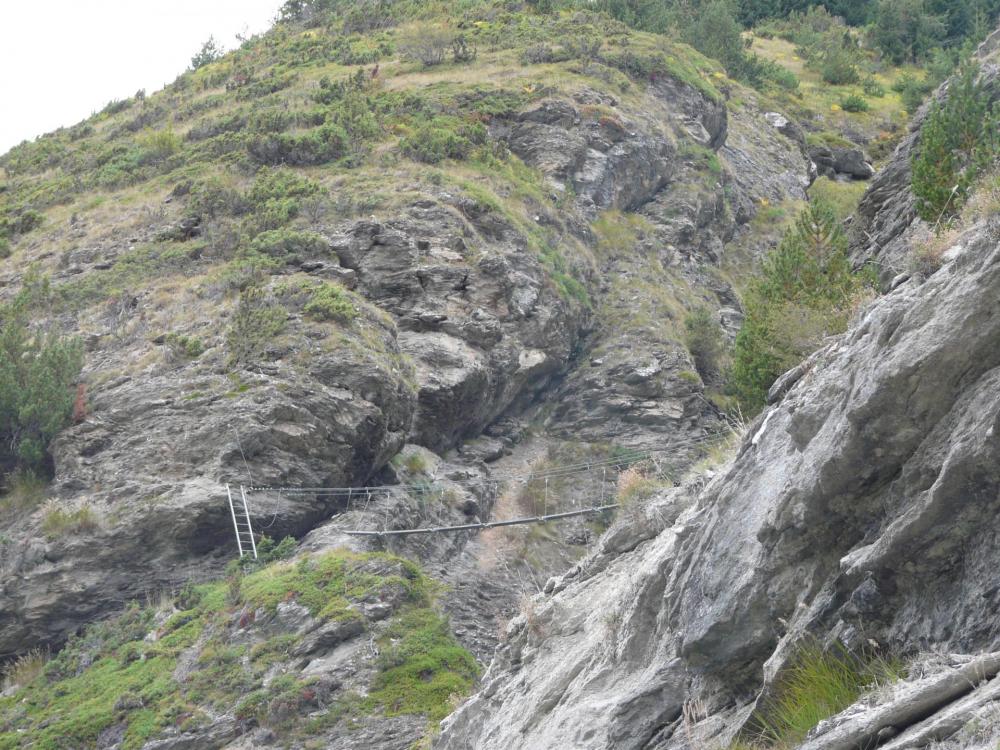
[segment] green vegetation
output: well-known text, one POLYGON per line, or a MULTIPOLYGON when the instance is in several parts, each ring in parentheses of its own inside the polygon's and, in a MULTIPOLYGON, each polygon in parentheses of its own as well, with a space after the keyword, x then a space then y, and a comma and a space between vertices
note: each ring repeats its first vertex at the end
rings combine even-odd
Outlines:
POLYGON ((434 165, 447 158, 462 159, 468 156, 474 146, 485 142, 486 130, 481 124, 466 124, 456 118, 439 116, 430 120, 417 122, 410 135, 401 140, 401 149, 408 156, 418 161, 434 165))
POLYGON ((845 330, 858 298, 871 283, 867 275, 854 273, 846 254, 847 241, 833 210, 821 201, 814 201, 800 214, 794 226, 765 260, 761 276, 751 282, 744 296, 745 319, 735 343, 731 383, 746 413, 753 414, 763 406, 768 389, 778 376, 795 365, 818 346, 824 337, 845 330))
POLYGON ((780 676, 774 694, 754 716, 759 740, 767 747, 783 748, 795 746, 821 721, 838 713, 853 704, 866 690, 898 680, 902 675, 902 667, 898 662, 869 654, 854 655, 842 647, 826 650, 814 642, 800 648, 792 662, 780 676))
POLYGON ((998 131, 1000 124, 1000 111, 989 107, 989 98, 977 79, 978 69, 969 64, 949 87, 947 100, 933 106, 922 128, 919 145, 912 159, 912 187, 917 200, 917 212, 924 220, 938 224, 943 217, 955 214, 966 200, 971 187, 982 172, 992 164, 1000 150, 998 131))
MULTIPOLYGON (((412 564, 386 553, 357 554, 339 551, 289 562, 279 562, 225 581, 184 588, 166 609, 133 605, 117 618, 90 626, 47 663, 39 656, 7 673, 8 682, 22 686, 12 695, 0 699, 0 750, 15 750, 28 741, 38 750, 94 746, 101 732, 118 724, 124 728, 123 750, 135 750, 170 727, 190 730, 210 723, 210 713, 234 711, 239 718, 267 726, 285 737, 319 722, 330 724, 372 714, 419 714, 436 721, 449 711, 453 696, 468 694, 479 671, 472 656, 456 644, 443 618, 433 609, 433 584, 412 564), (279 674, 263 686, 264 677, 273 666, 289 660, 298 636, 255 626, 254 612, 272 613, 280 602, 295 600, 322 619, 352 619, 373 630, 381 651, 372 692, 364 700, 346 693, 320 694, 321 685, 292 673, 279 674), (385 623, 369 623, 360 615, 359 603, 394 600, 396 613, 385 623), (306 716, 325 709, 317 719, 306 716)), ((285 541, 268 549, 287 552, 291 544, 285 541)))
POLYGON ((45 468, 48 446, 53 437, 70 422, 75 396, 74 384, 81 370, 83 358, 82 344, 76 339, 65 337, 54 330, 33 330, 29 324, 36 307, 49 303, 51 292, 47 280, 30 273, 25 278, 23 288, 11 302, 0 309, 0 466, 9 470, 19 467, 38 472, 45 468))
POLYGON ((858 180, 836 180, 821 176, 815 180, 809 188, 809 195, 812 200, 826 205, 832 210, 839 221, 847 219, 856 209, 859 202, 867 187, 867 182, 858 180))
POLYGON ((88 506, 83 506, 70 511, 57 507, 50 508, 46 511, 41 524, 42 531, 48 538, 57 538, 72 534, 91 531, 97 528, 99 524, 96 515, 88 506))
POLYGON ((34 509, 44 501, 48 485, 47 480, 41 475, 30 469, 22 467, 8 474, 4 479, 4 493, 0 497, 0 511, 11 511, 15 512, 34 509))
POLYGON ((865 98, 855 94, 850 94, 841 99, 840 106, 844 111, 855 113, 860 112, 867 112, 870 108, 868 102, 865 98))
POLYGON ((216 41, 213 36, 210 36, 197 53, 191 58, 191 66, 192 70, 196 70, 214 62, 220 59, 224 53, 223 49, 216 41))
POLYGON ((382 708, 386 715, 424 714, 432 721, 441 721, 453 708, 452 699, 469 693, 479 673, 479 668, 471 654, 456 643, 445 620, 432 609, 412 609, 393 622, 383 635, 379 660, 379 672, 367 701, 382 708))
POLYGON ((232 365, 239 366, 251 364, 263 355, 269 343, 284 330, 287 319, 287 311, 262 289, 258 287, 252 286, 241 292, 236 310, 232 318, 226 340, 232 365))
POLYGON ((176 357, 187 359, 195 359, 201 355, 205 350, 203 342, 198 338, 172 332, 165 336, 164 341, 176 357))
POLYGON ((708 307, 700 307, 689 313, 685 320, 685 343, 692 356, 695 366, 703 379, 715 378, 721 371, 725 352, 725 344, 722 329, 713 312, 708 307))

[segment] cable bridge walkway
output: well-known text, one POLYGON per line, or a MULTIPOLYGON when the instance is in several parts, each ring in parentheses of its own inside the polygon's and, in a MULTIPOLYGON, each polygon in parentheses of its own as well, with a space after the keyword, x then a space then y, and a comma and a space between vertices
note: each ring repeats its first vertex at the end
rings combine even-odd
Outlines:
MULTIPOLYGON (((658 476, 669 476, 660 457, 674 455, 679 449, 698 447, 718 438, 724 433, 714 434, 675 443, 665 449, 624 452, 605 459, 546 467, 544 471, 528 473, 498 473, 486 478, 474 478, 448 481, 449 486, 487 487, 497 493, 502 485, 542 483, 544 490, 541 514, 491 521, 478 521, 455 525, 389 529, 387 516, 381 529, 361 529, 333 527, 337 531, 350 536, 383 537, 471 531, 527 524, 539 524, 584 515, 601 513, 619 508, 621 503, 607 501, 614 498, 615 481, 611 481, 609 494, 608 472, 615 474, 635 465, 645 463, 652 464, 658 476), (591 505, 548 514, 549 481, 578 477, 583 475, 589 476, 593 493, 591 505)), ((238 491, 229 483, 226 487, 240 557, 249 556, 258 559, 250 499, 253 494, 302 495, 318 498, 343 498, 345 505, 343 512, 357 507, 363 500, 363 508, 367 509, 374 498, 401 492, 420 497, 441 493, 443 489, 432 482, 348 487, 238 486, 238 491)))

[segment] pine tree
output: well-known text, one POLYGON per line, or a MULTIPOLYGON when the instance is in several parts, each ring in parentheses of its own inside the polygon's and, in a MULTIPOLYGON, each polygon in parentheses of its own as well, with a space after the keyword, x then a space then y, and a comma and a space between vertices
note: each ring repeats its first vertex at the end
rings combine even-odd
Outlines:
POLYGON ((917 213, 925 220, 936 224, 944 217, 956 212, 964 202, 973 183, 998 152, 997 135, 998 117, 991 107, 989 98, 978 78, 978 68, 968 64, 950 84, 946 101, 934 105, 921 129, 919 146, 911 162, 912 188, 917 200, 917 213))
POLYGON ((761 407, 771 384, 785 371, 799 362, 827 336, 844 330, 856 296, 869 281, 865 275, 853 272, 847 254, 847 240, 832 208, 818 200, 804 209, 778 246, 765 260, 761 276, 751 284, 744 298, 745 318, 735 343, 731 382, 745 409, 752 413, 761 407))

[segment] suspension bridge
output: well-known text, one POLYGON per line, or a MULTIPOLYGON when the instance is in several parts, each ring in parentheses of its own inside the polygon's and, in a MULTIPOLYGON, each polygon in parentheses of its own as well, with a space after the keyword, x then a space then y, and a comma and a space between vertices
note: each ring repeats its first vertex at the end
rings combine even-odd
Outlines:
POLYGON ((347 487, 249 486, 225 484, 240 558, 248 556, 258 559, 250 498, 255 494, 343 499, 345 511, 361 508, 367 510, 373 500, 396 493, 403 493, 420 498, 438 495, 457 487, 474 491, 492 493, 495 498, 503 486, 540 484, 542 512, 515 518, 450 525, 393 529, 388 527, 388 508, 381 528, 364 529, 333 527, 336 531, 350 536, 383 537, 484 530, 491 528, 550 522, 577 516, 601 513, 619 508, 619 503, 614 501, 618 473, 637 464, 651 463, 657 476, 672 479, 671 470, 665 467, 666 460, 680 449, 698 447, 718 439, 725 434, 720 432, 685 441, 678 441, 663 449, 619 452, 607 457, 546 466, 542 470, 525 473, 501 472, 489 476, 415 482, 397 484, 347 487), (589 489, 589 505, 548 514, 549 482, 578 478, 584 475, 590 480, 583 488, 585 495, 589 489), (612 482, 607 478, 612 472, 612 482))

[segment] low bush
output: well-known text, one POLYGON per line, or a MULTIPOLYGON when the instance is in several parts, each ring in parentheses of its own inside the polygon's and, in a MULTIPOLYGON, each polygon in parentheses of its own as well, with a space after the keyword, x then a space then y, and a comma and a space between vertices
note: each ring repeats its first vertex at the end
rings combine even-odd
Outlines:
POLYGON ((438 65, 444 62, 446 54, 451 47, 455 38, 452 32, 437 26, 422 25, 401 36, 397 43, 397 49, 405 59, 418 62, 426 67, 438 65))
POLYGON ((869 105, 867 101, 864 97, 854 94, 850 94, 840 100, 840 107, 845 111, 854 113, 865 112, 869 111, 869 105))
POLYGON ((860 74, 854 62, 855 56, 851 50, 847 49, 840 43, 834 41, 827 44, 818 61, 818 68, 823 81, 833 85, 844 85, 857 83, 860 79, 860 74))
POLYGON ((261 170, 247 196, 250 202, 256 206, 260 206, 271 200, 290 198, 303 198, 315 195, 322 191, 319 184, 305 176, 293 171, 284 169, 261 170))
POLYGON ((348 323, 356 317, 358 313, 350 293, 339 284, 325 281, 317 282, 309 279, 282 284, 276 291, 284 297, 293 309, 301 309, 305 316, 318 321, 334 320, 340 323, 348 323))
POLYGON ((867 96, 874 98, 880 98, 884 96, 886 92, 881 83, 872 76, 869 75, 863 79, 861 83, 863 92, 867 96))
POLYGON ((170 129, 161 130, 145 130, 137 139, 142 152, 140 159, 141 163, 159 164, 177 152, 181 146, 181 138, 170 129))
POLYGON ((167 334, 164 340, 167 345, 175 357, 187 359, 195 359, 201 355, 205 350, 204 344, 198 338, 172 332, 167 334))
POLYGON ((429 164, 435 164, 447 159, 462 159, 468 156, 476 145, 480 145, 486 141, 486 130, 481 123, 469 123, 453 116, 442 115, 429 120, 419 121, 413 128, 410 134, 403 138, 400 145, 403 153, 414 160, 429 164))
POLYGON ((284 330, 287 320, 287 311, 264 290, 258 287, 250 287, 241 292, 238 304, 227 333, 226 340, 230 355, 230 364, 234 366, 250 365, 260 358, 271 341, 284 330))
POLYGON ((319 235, 313 232, 292 230, 283 228, 265 231, 258 235, 251 241, 250 245, 252 252, 278 259, 292 260, 307 256, 325 254, 329 252, 329 242, 319 235))
POLYGON ((901 100, 905 109, 911 114, 915 112, 923 102, 929 92, 933 90, 933 84, 928 81, 918 79, 908 72, 902 74, 892 85, 893 90, 900 94, 901 100))
POLYGON ((709 379, 719 374, 725 352, 724 337, 721 327, 712 311, 706 307, 701 307, 688 314, 685 320, 685 342, 694 362, 695 366, 702 378, 709 379))
POLYGON ((225 52, 214 38, 214 36, 210 36, 208 40, 204 42, 200 49, 191 59, 191 70, 197 70, 220 59, 225 52))
POLYGON ((216 177, 211 177, 192 186, 188 194, 187 203, 188 214, 201 218, 215 218, 221 216, 237 216, 246 212, 249 207, 246 197, 238 190, 232 187, 216 177))
POLYGON ((293 165, 302 166, 322 164, 337 160, 347 154, 350 141, 347 132, 340 126, 330 122, 317 128, 301 133, 262 134, 249 139, 247 143, 247 152, 262 165, 293 165))
POLYGON ((40 226, 45 219, 39 211, 29 207, 23 207, 18 209, 5 209, 0 216, 0 235, 3 239, 29 233, 40 226))

